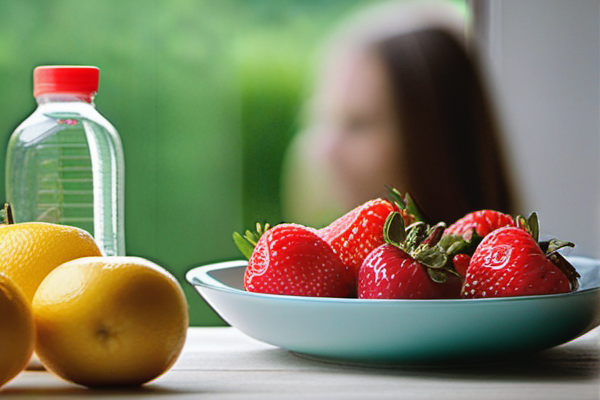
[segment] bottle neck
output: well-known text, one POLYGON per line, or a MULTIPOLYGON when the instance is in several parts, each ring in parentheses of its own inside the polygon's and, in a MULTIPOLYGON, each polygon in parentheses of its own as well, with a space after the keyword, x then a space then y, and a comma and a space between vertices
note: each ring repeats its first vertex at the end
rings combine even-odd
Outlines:
POLYGON ((46 93, 40 95, 36 97, 36 101, 38 105, 41 105, 51 103, 67 103, 71 102, 76 103, 86 103, 94 106, 93 99, 94 101, 94 94, 72 93, 46 93))

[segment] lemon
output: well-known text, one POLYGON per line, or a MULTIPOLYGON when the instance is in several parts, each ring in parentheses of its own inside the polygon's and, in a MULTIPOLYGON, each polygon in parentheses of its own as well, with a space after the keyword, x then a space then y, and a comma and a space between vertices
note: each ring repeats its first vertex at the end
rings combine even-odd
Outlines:
POLYGON ((145 259, 134 257, 86 257, 67 262, 54 269, 41 283, 32 303, 38 336, 36 351, 45 367, 63 378, 78 384, 92 387, 140 385, 157 377, 169 369, 179 356, 185 340, 189 320, 187 305, 183 291, 174 277, 161 267, 145 259))
POLYGON ((91 235, 84 230, 74 227, 48 223, 36 222, 29 222, 16 224, 0 226, 0 271, 8 276, 24 293, 27 299, 31 301, 37 288, 47 274, 59 265, 73 259, 86 256, 100 256, 101 252, 91 235))
POLYGON ((0 387, 17 375, 20 371, 24 369, 33 351, 35 340, 35 330, 33 316, 30 304, 20 289, 4 275, 0 273, 0 387))

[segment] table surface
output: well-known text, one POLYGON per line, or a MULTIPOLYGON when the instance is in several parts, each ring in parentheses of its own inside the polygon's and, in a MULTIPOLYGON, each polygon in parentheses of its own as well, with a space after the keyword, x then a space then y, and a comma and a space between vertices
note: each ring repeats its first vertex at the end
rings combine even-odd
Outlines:
POLYGON ((389 399, 487 399, 552 400, 600 399, 600 327, 574 341, 538 354, 498 365, 383 369, 338 365, 303 359, 285 350, 265 344, 250 338, 233 328, 190 328, 184 350, 178 361, 169 372, 143 387, 129 390, 91 390, 68 383, 45 371, 25 371, 5 386, 0 394, 1 399, 28 397, 82 398, 88 396, 117 398, 134 397, 237 399, 389 399))

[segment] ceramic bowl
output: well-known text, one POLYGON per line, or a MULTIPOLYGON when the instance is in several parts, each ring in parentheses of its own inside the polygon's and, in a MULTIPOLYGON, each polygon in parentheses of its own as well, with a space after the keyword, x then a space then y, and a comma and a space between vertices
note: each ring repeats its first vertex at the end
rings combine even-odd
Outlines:
POLYGON ((243 289, 243 277, 246 261, 231 261, 194 268, 187 273, 187 279, 201 295, 225 321, 253 338, 306 356, 338 362, 366 364, 425 364, 470 361, 486 361, 535 352, 565 343, 585 333, 600 324, 600 260, 580 257, 568 257, 581 276, 579 290, 565 294, 481 299, 433 300, 375 300, 307 297, 261 294, 248 292, 243 289))

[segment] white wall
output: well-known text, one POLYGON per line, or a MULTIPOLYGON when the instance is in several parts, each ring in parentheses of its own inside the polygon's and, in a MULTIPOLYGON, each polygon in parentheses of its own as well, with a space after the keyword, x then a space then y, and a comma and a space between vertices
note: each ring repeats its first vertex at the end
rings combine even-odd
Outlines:
POLYGON ((539 212, 542 231, 555 235, 561 239, 574 241, 578 246, 572 253, 600 257, 600 12, 600 0, 472 0, 471 7, 474 14, 472 32, 490 72, 490 76, 507 134, 505 141, 513 171, 522 194, 523 212, 535 210, 539 212))

